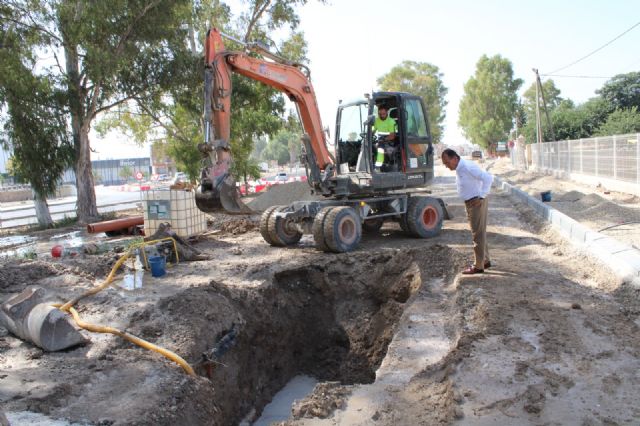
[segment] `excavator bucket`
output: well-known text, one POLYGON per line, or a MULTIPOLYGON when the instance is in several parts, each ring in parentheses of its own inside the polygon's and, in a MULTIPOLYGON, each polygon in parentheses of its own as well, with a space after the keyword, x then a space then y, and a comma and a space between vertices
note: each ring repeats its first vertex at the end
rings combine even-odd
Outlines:
POLYGON ((231 214, 250 214, 254 212, 244 204, 240 199, 240 195, 235 180, 230 172, 231 156, 229 150, 224 148, 211 149, 206 145, 201 145, 200 148, 202 153, 209 156, 208 166, 205 166, 202 171, 201 182, 195 193, 195 198, 198 209, 206 213, 212 213, 223 212, 231 214))
POLYGON ((198 209, 206 213, 213 213, 222 212, 230 214, 250 214, 254 212, 240 200, 240 194, 236 187, 235 181, 229 176, 223 180, 215 187, 206 181, 196 190, 195 198, 198 209))

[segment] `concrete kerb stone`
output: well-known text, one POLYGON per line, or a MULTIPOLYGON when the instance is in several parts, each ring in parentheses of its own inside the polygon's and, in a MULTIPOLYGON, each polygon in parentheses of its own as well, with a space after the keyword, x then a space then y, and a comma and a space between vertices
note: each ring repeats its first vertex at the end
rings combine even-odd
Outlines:
POLYGON ((528 205, 534 210, 536 214, 549 223, 566 238, 595 256, 612 269, 619 278, 630 283, 636 288, 640 288, 640 251, 605 235, 592 230, 561 212, 532 197, 527 193, 495 176, 495 181, 499 188, 528 205))

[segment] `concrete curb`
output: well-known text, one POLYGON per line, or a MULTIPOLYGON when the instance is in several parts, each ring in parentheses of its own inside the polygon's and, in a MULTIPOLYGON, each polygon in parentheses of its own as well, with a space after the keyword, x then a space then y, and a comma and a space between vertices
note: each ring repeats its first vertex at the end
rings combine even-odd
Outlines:
POLYGON ((533 209, 535 213, 550 224, 565 237, 593 255, 610 267, 619 278, 632 284, 635 288, 640 288, 640 250, 636 249, 595 231, 583 225, 561 212, 535 199, 525 192, 495 176, 494 177, 497 186, 514 197, 525 203, 533 209))

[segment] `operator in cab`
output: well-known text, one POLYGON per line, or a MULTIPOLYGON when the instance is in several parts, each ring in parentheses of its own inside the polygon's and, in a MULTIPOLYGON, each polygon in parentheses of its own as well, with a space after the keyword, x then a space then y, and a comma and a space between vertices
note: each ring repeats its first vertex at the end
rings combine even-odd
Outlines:
POLYGON ((397 128, 397 124, 388 114, 388 108, 385 103, 378 105, 378 115, 375 120, 373 128, 376 133, 389 133, 384 138, 383 142, 393 142, 396 137, 397 128))
POLYGON ((375 162, 376 169, 383 172, 391 171, 396 168, 394 164, 393 158, 395 151, 395 144, 397 129, 397 124, 395 120, 389 116, 387 104, 378 104, 378 115, 375 120, 373 127, 373 131, 378 135, 377 140, 377 152, 375 162))

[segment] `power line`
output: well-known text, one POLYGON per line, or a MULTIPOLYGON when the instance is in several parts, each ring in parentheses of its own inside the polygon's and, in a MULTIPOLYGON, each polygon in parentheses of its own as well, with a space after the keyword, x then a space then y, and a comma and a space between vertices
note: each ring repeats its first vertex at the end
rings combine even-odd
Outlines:
POLYGON ((581 58, 565 66, 555 70, 548 74, 554 74, 565 69, 570 67, 580 62, 601 50, 623 36, 632 30, 640 24, 640 22, 638 22, 632 26, 628 29, 600 47, 581 58))
POLYGON ((594 79, 610 79, 614 77, 608 76, 593 76, 577 75, 573 75, 551 74, 540 74, 540 76, 547 77, 571 78, 575 78, 594 79))

